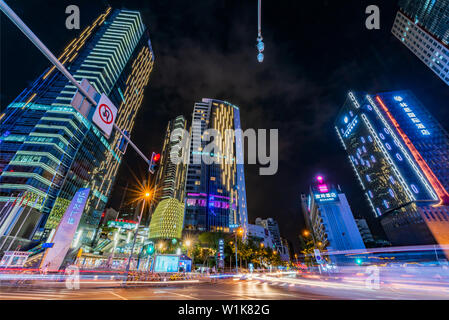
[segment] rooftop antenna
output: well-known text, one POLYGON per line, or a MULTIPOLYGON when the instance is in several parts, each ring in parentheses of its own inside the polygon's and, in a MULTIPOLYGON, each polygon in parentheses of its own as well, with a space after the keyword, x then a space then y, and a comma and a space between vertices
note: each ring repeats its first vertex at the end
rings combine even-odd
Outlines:
POLYGON ((264 43, 262 42, 263 38, 262 39, 261 22, 261 0, 258 0, 258 27, 257 48, 259 52, 257 56, 258 62, 261 63, 263 62, 264 58, 264 54, 262 53, 264 50, 264 43))

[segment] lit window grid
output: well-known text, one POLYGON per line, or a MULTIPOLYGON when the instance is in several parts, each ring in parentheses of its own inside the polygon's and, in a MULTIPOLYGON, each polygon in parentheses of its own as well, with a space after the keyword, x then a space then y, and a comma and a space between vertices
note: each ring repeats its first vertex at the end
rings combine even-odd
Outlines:
POLYGON ((447 84, 449 85, 449 50, 434 37, 423 29, 414 24, 410 19, 400 12, 398 11, 392 30, 393 35, 407 47, 438 76, 447 84), (407 22, 407 26, 403 25, 401 21, 407 22), (423 34, 419 34, 418 30, 424 33, 423 34), (427 41, 426 37, 430 38, 427 41), (419 43, 423 44, 418 46, 419 43))
POLYGON ((415 162, 411 157, 403 145, 403 144, 399 139, 396 134, 391 127, 382 114, 377 106, 368 94, 366 97, 370 104, 385 127, 389 130, 390 134, 395 142, 395 143, 400 149, 402 153, 406 158, 408 162, 415 172, 415 173, 419 178, 422 184, 423 184, 434 199, 437 200, 438 198, 436 194, 433 189, 425 178, 422 174, 420 169, 416 166, 415 162))

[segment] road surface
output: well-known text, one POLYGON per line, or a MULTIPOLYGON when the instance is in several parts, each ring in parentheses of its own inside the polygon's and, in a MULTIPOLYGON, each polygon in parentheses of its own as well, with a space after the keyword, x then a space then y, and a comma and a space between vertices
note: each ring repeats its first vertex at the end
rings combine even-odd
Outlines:
POLYGON ((268 284, 257 281, 243 281, 221 280, 216 283, 203 283, 184 285, 173 285, 162 287, 140 287, 118 288, 85 288, 81 285, 80 289, 76 290, 44 288, 0 288, 0 300, 109 300, 221 300, 254 300, 261 299, 268 300, 291 299, 333 299, 324 295, 320 295, 293 290, 291 288, 268 284))
POLYGON ((80 289, 71 290, 63 288, 28 288, 24 287, 14 288, 0 288, 0 300, 255 300, 259 299, 266 300, 296 300, 363 299, 415 299, 419 300, 426 299, 448 299, 449 292, 445 290, 429 292, 394 287, 382 288, 378 290, 369 290, 363 287, 329 285, 321 281, 315 282, 311 281, 295 284, 282 281, 282 279, 260 281, 262 280, 219 280, 215 283, 173 284, 166 286, 153 286, 131 287, 124 288, 118 287, 111 288, 86 286, 81 285, 80 289))

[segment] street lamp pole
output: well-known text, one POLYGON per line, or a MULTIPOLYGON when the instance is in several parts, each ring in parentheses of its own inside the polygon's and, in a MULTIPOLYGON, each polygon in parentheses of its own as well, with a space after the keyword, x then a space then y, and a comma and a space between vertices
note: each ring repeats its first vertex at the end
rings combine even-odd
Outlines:
POLYGON ((130 254, 128 260, 128 262, 126 270, 125 284, 126 284, 129 272, 131 262, 136 241, 138 233, 138 231, 144 210, 146 197, 149 197, 149 193, 147 192, 144 197, 142 206, 140 214, 134 235, 133 243, 130 254))
POLYGON ((236 273, 238 273, 238 258, 237 254, 238 256, 237 249, 238 251, 237 242, 237 230, 235 233, 235 252, 236 268, 236 273))

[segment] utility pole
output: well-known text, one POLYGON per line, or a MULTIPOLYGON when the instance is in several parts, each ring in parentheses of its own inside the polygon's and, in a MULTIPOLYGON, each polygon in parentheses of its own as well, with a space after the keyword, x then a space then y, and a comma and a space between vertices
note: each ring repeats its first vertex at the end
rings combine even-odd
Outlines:
POLYGON ((236 275, 238 272, 238 262, 237 249, 238 251, 237 246, 237 231, 236 229, 235 236, 235 252, 236 268, 236 275))
POLYGON ((126 276, 124 282, 124 284, 126 284, 129 271, 135 245, 138 234, 138 232, 140 224, 142 218, 143 212, 145 205, 145 200, 151 195, 147 192, 144 197, 143 200, 143 202, 140 214, 134 235, 133 243, 130 254, 128 260, 128 262, 126 270, 126 276))

